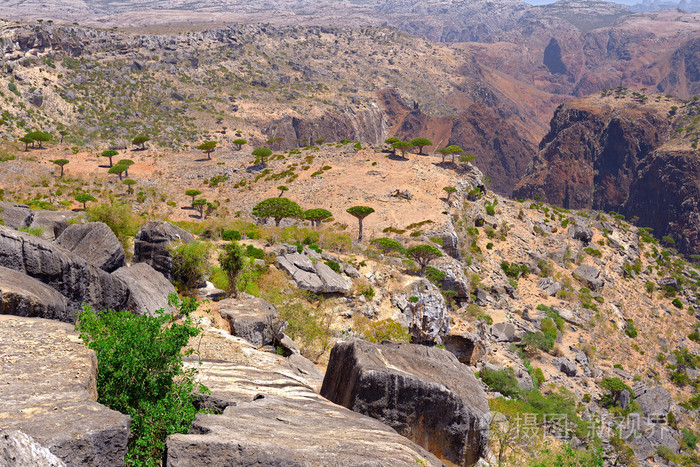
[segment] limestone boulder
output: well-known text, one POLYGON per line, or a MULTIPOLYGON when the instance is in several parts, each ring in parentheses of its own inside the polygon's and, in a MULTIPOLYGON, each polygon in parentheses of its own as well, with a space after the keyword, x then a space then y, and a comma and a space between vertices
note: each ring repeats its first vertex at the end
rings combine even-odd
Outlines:
POLYGON ((79 217, 80 213, 71 211, 34 211, 34 215, 31 223, 30 228, 36 229, 38 228, 42 229, 41 238, 52 241, 59 237, 68 226, 69 220, 79 217))
POLYGON ((475 334, 464 332, 451 332, 443 337, 443 343, 448 351, 454 354, 461 363, 472 366, 476 365, 479 360, 486 354, 486 347, 480 338, 475 334))
POLYGON ((434 347, 386 342, 376 345, 358 339, 337 343, 333 348, 320 394, 333 402, 379 420, 430 451, 440 458, 457 465, 473 465, 487 452, 489 409, 485 393, 470 369, 462 364, 450 352, 434 347))
POLYGON ((0 266, 0 314, 51 319, 74 323, 76 309, 69 306, 66 298, 54 289, 33 278, 22 273, 0 266))
POLYGON ((3 395, 0 399, 0 430, 17 430, 29 436, 68 466, 88 466, 123 465, 129 436, 129 417, 109 409, 97 402, 96 378, 97 364, 95 354, 82 345, 70 324, 35 318, 0 316, 0 326, 4 335, 0 342, 0 371, 3 395))
POLYGON ((122 280, 127 286, 130 293, 127 302, 126 309, 140 315, 145 314, 152 315, 156 310, 163 309, 168 313, 172 313, 176 311, 174 307, 170 306, 168 302, 168 295, 177 293, 173 285, 159 272, 146 263, 136 263, 129 267, 125 266, 120 268, 113 273, 114 276, 122 280))
POLYGON ((281 335, 287 323, 280 319, 276 309, 272 304, 262 299, 253 297, 246 297, 239 299, 226 299, 217 303, 220 315, 229 322, 231 334, 246 340, 257 348, 267 345, 271 345, 276 340, 281 339, 281 335))
POLYGON ((76 254, 84 259, 90 264, 110 273, 126 265, 126 259, 124 249, 114 233, 106 224, 99 222, 89 222, 91 223, 71 225, 56 239, 56 244, 76 254))
POLYGON ((299 288, 315 293, 349 294, 352 284, 351 280, 337 273, 321 261, 314 261, 308 256, 304 254, 293 253, 277 257, 277 266, 291 276, 299 288))
POLYGON ((496 341, 501 342, 512 342, 516 340, 516 328, 514 324, 509 322, 503 322, 494 324, 491 328, 491 332, 496 341))
POLYGON ((673 398, 666 389, 661 386, 657 386, 644 392, 636 397, 636 400, 645 416, 667 416, 673 403, 673 398))
POLYGON ((55 456, 46 448, 35 442, 29 435, 17 430, 8 430, 0 429, 0 465, 7 466, 24 466, 65 467, 65 463, 55 456))
POLYGON ((592 290, 597 290, 603 287, 605 283, 601 270, 595 267, 584 264, 576 268, 572 273, 575 278, 583 282, 592 290))
POLYGON ((301 373, 283 357, 243 347, 241 363, 203 360, 202 364, 191 362, 198 370, 198 379, 212 391, 206 397, 207 406, 223 412, 219 414, 197 414, 188 434, 177 434, 167 437, 164 465, 174 467, 208 465, 256 465, 261 466, 288 465, 292 466, 321 465, 343 466, 370 465, 374 466, 421 465, 439 466, 443 464, 433 455, 380 422, 332 403, 320 396, 314 389, 313 379, 301 373))
POLYGON ((30 206, 14 203, 4 202, 0 201, 0 218, 4 222, 0 222, 0 225, 4 225, 13 229, 17 229, 29 227, 31 224, 35 213, 28 207, 30 206))
POLYGON ((429 280, 422 279, 411 284, 402 292, 392 295, 391 302, 400 311, 414 342, 419 343, 442 343, 442 337, 450 331, 450 319, 444 299, 439 290, 429 280))
POLYGON ((129 289, 122 280, 90 264, 83 258, 53 243, 23 232, 15 231, 6 227, 0 227, 0 266, 20 272, 41 281, 66 297, 69 307, 79 310, 84 302, 96 309, 126 309, 129 298, 129 289))
POLYGON ((167 249, 171 242, 180 240, 186 243, 194 242, 194 237, 188 232, 170 223, 163 221, 150 221, 142 226, 141 230, 137 233, 134 243, 134 252, 133 263, 145 262, 164 275, 167 279, 171 280, 172 257, 167 249))
POLYGON ((570 227, 568 232, 571 238, 581 241, 585 246, 589 245, 593 238, 594 233, 590 226, 580 222, 576 222, 570 227))

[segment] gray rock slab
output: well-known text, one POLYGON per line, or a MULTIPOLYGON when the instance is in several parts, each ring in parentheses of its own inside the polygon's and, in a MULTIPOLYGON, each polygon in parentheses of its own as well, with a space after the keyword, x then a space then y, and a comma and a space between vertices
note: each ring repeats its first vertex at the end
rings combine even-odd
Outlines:
POLYGON ((487 449, 489 409, 484 391, 470 369, 459 362, 453 354, 435 347, 385 342, 378 346, 358 339, 337 343, 332 350, 321 393, 327 399, 357 412, 376 418, 443 459, 458 465, 473 465, 484 455, 487 449))
POLYGON ((79 309, 83 302, 98 310, 107 309, 125 309, 129 298, 129 289, 122 280, 90 264, 83 258, 53 243, 26 233, 0 226, 0 266, 15 270, 34 278, 51 287, 67 298, 70 307, 79 309))
POLYGON ((572 273, 574 277, 582 281, 587 284, 587 286, 593 290, 596 290, 600 288, 605 284, 605 280, 603 279, 601 270, 592 266, 583 264, 576 268, 572 273))
POLYGON ((26 205, 0 201, 0 217, 3 221, 5 226, 15 229, 25 228, 30 226, 34 216, 34 212, 26 205))
POLYGON ((673 399, 667 390, 661 386, 657 386, 646 391, 635 399, 639 405, 643 413, 647 416, 659 415, 666 416, 669 412, 673 403, 673 399))
POLYGON ((54 289, 31 277, 19 272, 0 266, 0 314, 51 319, 74 323, 76 308, 69 306, 66 298, 54 289))
POLYGON ((337 293, 348 294, 350 291, 352 286, 352 282, 334 271, 327 265, 321 262, 317 262, 315 266, 316 270, 316 273, 323 284, 323 291, 326 293, 337 293))
POLYGON ((165 465, 175 467, 206 465, 287 466, 380 466, 417 465, 420 460, 431 466, 443 465, 436 457, 380 422, 329 402, 316 393, 306 377, 298 373, 281 357, 256 351, 246 353, 245 364, 205 361, 198 365, 199 380, 211 389, 212 402, 224 411, 220 414, 198 414, 188 434, 170 435, 166 441, 165 465))
POLYGON ((443 297, 439 290, 427 280, 423 279, 410 284, 401 292, 391 296, 391 303, 401 311, 405 323, 413 338, 413 342, 424 343, 442 342, 442 337, 450 331, 450 324, 451 320, 443 297))
POLYGON ((96 382, 97 361, 94 352, 87 349, 81 344, 71 325, 43 319, 8 316, 0 316, 0 327, 4 336, 0 341, 0 374, 2 378, 2 397, 0 401, 0 429, 18 430, 30 436, 69 466, 88 466, 123 465, 129 434, 129 417, 111 410, 96 402, 97 397, 96 382))
POLYGON ((168 295, 177 293, 172 283, 165 278, 162 274, 155 270, 148 263, 136 263, 129 267, 125 266, 115 271, 113 275, 122 280, 127 286, 130 292, 126 307, 129 310, 140 315, 146 314, 151 315, 157 310, 162 308, 169 313, 173 313, 177 310, 168 304, 168 295))
POLYGON ((56 240, 56 244, 78 255, 94 266, 111 273, 126 265, 126 261, 124 249, 114 233, 106 224, 99 222, 90 222, 92 223, 70 225, 56 240))

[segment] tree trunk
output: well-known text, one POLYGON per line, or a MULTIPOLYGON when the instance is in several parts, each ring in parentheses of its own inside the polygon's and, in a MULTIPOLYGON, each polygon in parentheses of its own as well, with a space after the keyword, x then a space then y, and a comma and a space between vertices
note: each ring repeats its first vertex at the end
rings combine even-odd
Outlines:
POLYGON ((425 276, 425 272, 427 264, 423 263, 420 263, 421 268, 420 273, 421 277, 423 277, 425 276))
POLYGON ((362 241, 363 237, 363 219, 359 218, 358 217, 359 227, 359 234, 358 241, 362 241))

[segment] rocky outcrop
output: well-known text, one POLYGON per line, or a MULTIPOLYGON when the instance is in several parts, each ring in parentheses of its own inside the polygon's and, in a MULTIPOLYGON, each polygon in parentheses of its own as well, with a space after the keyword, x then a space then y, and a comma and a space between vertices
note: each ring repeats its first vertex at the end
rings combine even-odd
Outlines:
POLYGON ((379 345, 357 340, 338 343, 332 350, 321 395, 338 404, 380 420, 441 458, 458 465, 472 465, 485 455, 488 435, 488 420, 489 410, 485 394, 473 373, 450 353, 439 348, 386 342, 379 345))
POLYGON ((176 290, 170 281, 167 280, 162 274, 155 270, 149 265, 145 263, 136 263, 129 267, 125 266, 115 271, 112 275, 124 281, 129 291, 129 297, 127 301, 126 309, 140 315, 145 314, 151 315, 157 310, 162 309, 169 313, 176 312, 175 307, 168 304, 168 298, 170 294, 177 294, 176 290))
POLYGON ((593 290, 597 290, 604 286, 605 282, 602 271, 599 269, 589 265, 583 264, 576 268, 572 273, 573 277, 583 282, 588 287, 593 290))
POLYGON ((168 250, 170 243, 174 241, 180 240, 186 243, 194 242, 194 237, 186 231, 167 222, 161 221, 150 221, 143 225, 141 229, 135 237, 133 263, 145 262, 161 273, 168 279, 172 279, 171 270, 173 265, 171 256, 168 250))
POLYGON ((639 405, 645 416, 667 416, 673 403, 673 399, 667 390, 663 386, 658 386, 648 390, 637 396, 635 400, 639 405))
POLYGON ((475 334, 464 332, 451 332, 442 339, 446 350, 454 354, 460 362, 466 365, 475 366, 480 359, 486 354, 486 348, 483 341, 475 334))
POLYGON ((443 296, 437 288, 427 280, 423 279, 412 283, 404 291, 391 296, 391 303, 398 308, 407 327, 412 337, 412 341, 418 343, 442 343, 442 337, 450 331, 450 319, 443 296))
POLYGON ((66 297, 69 307, 74 310, 80 309, 83 303, 90 305, 97 309, 126 309, 129 298, 129 290, 122 280, 90 264, 79 256, 52 243, 29 234, 12 230, 6 227, 0 227, 0 266, 15 270, 41 281, 66 297))
POLYGON ((0 201, 0 218, 2 221, 0 225, 4 225, 13 229, 17 229, 29 227, 31 224, 35 213, 26 205, 19 204, 0 201))
POLYGON ((443 465, 436 457, 380 422, 329 402, 314 391, 315 378, 304 374, 288 360, 274 354, 259 352, 244 346, 241 350, 243 357, 240 363, 215 361, 191 362, 198 371, 198 379, 211 390, 211 394, 203 395, 205 406, 223 413, 197 414, 188 434, 171 435, 167 438, 164 466, 224 465, 365 465, 369 463, 379 466, 410 465, 443 465))
POLYGON ((0 316, 0 326, 3 331, 3 338, 0 342, 0 371, 3 381, 3 396, 0 400, 0 429, 21 431, 46 448, 68 466, 86 466, 123 465, 129 434, 129 417, 109 409, 97 403, 96 376, 97 364, 94 352, 86 349, 79 341, 71 325, 42 319, 0 316))
POLYGON ((265 345, 270 345, 282 338, 282 334, 287 323, 280 319, 274 306, 262 299, 253 297, 248 297, 241 299, 226 299, 218 302, 218 309, 221 316, 229 322, 231 334, 246 340, 256 347, 261 347, 265 345))
POLYGON ((320 261, 312 261, 312 259, 305 255, 296 253, 277 257, 277 265, 294 279, 298 287, 314 293, 338 293, 345 294, 349 293, 352 286, 352 281, 335 272, 328 266, 320 261))
MULTIPOLYGON (((541 197, 544 201, 571 209, 588 208, 621 213, 628 219, 638 219, 638 226, 652 227, 655 237, 670 236, 680 251, 689 254, 700 253, 700 160, 688 137, 678 138, 687 131, 683 126, 684 118, 692 118, 700 112, 700 102, 685 103, 670 98, 660 101, 663 105, 649 105, 632 98, 622 96, 601 98, 595 96, 569 102, 559 107, 552 120, 550 131, 540 143, 540 150, 512 194, 519 199, 541 197)), ((581 235, 581 241, 587 241, 585 231, 580 231, 574 226, 571 233, 581 235)))
POLYGON ((27 466, 66 467, 64 463, 46 448, 37 443, 28 435, 16 430, 8 430, 0 429, 0 465, 7 466, 27 466))
POLYGON ((78 255, 94 266, 111 273, 126 265, 126 261, 124 249, 114 233, 106 224, 99 222, 91 222, 86 224, 69 226, 56 240, 56 244, 78 255))
POLYGON ((33 278, 22 273, 0 266, 0 314, 28 317, 36 317, 71 322, 75 322, 75 310, 68 305, 66 298, 54 289, 33 278))

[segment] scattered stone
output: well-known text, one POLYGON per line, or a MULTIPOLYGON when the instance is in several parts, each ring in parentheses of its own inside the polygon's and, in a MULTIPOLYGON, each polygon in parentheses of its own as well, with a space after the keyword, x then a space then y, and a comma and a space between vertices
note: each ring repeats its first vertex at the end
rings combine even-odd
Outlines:
POLYGON ((385 342, 378 345, 359 340, 337 343, 332 350, 321 394, 335 403, 380 420, 401 434, 430 450, 439 457, 458 465, 473 465, 486 453, 489 411, 485 393, 473 373, 450 353, 435 347, 385 342))
POLYGON ((570 227, 568 232, 571 238, 581 241, 585 247, 589 245, 593 238, 594 233, 590 226, 577 222, 570 227))
POLYGON ((71 225, 56 239, 56 244, 76 254, 84 259, 89 263, 107 272, 113 272, 126 265, 125 253, 123 248, 116 236, 106 224, 99 222, 89 222, 91 223, 71 225))
POLYGON ((4 314, 27 317, 36 317, 71 322, 75 322, 75 309, 69 306, 65 297, 54 289, 38 280, 16 271, 2 267, 0 267, 0 314, 4 314))
POLYGON ((280 268, 292 276, 298 287, 316 293, 339 293, 346 294, 350 293, 352 282, 334 271, 328 266, 321 261, 314 262, 306 255, 294 253, 277 257, 277 263, 280 268))
POLYGON ((344 271, 346 275, 347 275, 351 278, 356 279, 360 277, 361 277, 361 275, 359 271, 354 266, 350 264, 346 264, 344 267, 344 271))
POLYGON ((286 327, 286 322, 280 319, 276 307, 261 298, 249 297, 241 299, 225 299, 218 303, 220 315, 229 322, 231 335, 243 338, 257 348, 267 345, 273 345, 282 338, 282 333, 286 327))
POLYGON ((174 241, 180 240, 186 243, 194 242, 194 237, 188 232, 170 223, 162 221, 150 221, 143 225, 141 229, 135 238, 133 263, 145 262, 164 275, 168 280, 172 279, 171 268, 172 270, 172 258, 168 250, 169 244, 174 241))
POLYGON ((0 342, 0 370, 3 396, 0 400, 0 429, 22 431, 68 465, 95 466, 110 465, 123 465, 129 436, 129 417, 109 409, 97 403, 96 372, 96 360, 94 352, 87 349, 80 343, 72 325, 43 319, 0 316, 0 326, 3 330, 3 338, 0 342))
POLYGON ((497 342, 512 342, 516 340, 515 333, 516 333, 516 329, 515 325, 509 322, 503 322, 494 324, 491 328, 491 332, 497 342))
POLYGON ((215 287, 213 283, 209 281, 205 281, 205 286, 201 287, 196 290, 197 297, 202 300, 210 300, 216 302, 220 301, 226 298, 227 294, 226 291, 220 289, 215 287))
POLYGON ((672 290, 678 291, 680 288, 678 281, 675 277, 666 277, 659 279, 657 282, 660 288, 664 288, 668 287, 674 289, 672 290))
POLYGON ((170 294, 178 294, 171 282, 166 279, 163 275, 146 263, 136 263, 129 267, 123 266, 112 274, 125 282, 130 292, 127 304, 127 309, 139 315, 153 315, 154 311, 162 309, 169 313, 173 313, 177 310, 167 302, 170 294))
POLYGON ((591 290, 597 290, 605 285, 605 281, 602 277, 602 271, 599 269, 589 265, 581 265, 573 271, 573 276, 578 279, 584 282, 588 285, 591 290))
POLYGON ((570 377, 577 376, 577 367, 575 363, 570 360, 566 357, 558 357, 554 358, 552 362, 553 366, 563 373, 570 377))
POLYGON ((552 277, 547 277, 540 280, 537 285, 538 288, 544 291, 547 296, 555 296, 562 288, 560 283, 555 281, 552 277))

